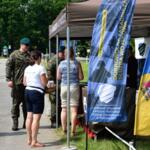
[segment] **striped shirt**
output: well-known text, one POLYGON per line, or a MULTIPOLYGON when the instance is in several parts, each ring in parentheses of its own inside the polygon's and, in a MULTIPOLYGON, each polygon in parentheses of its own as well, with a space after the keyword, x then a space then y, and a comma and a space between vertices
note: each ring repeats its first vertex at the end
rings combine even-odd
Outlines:
MULTIPOLYGON (((78 85, 79 84, 78 69, 78 64, 79 62, 78 61, 70 60, 70 85, 78 85)), ((63 62, 62 60, 59 66, 60 72, 62 77, 61 80, 61 85, 67 85, 67 60, 64 60, 63 62)))

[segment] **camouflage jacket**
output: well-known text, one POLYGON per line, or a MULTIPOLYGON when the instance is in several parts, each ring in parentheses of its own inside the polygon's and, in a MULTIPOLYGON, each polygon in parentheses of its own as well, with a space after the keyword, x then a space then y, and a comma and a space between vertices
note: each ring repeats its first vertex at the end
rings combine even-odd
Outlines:
POLYGON ((6 64, 6 80, 9 81, 14 81, 12 82, 16 85, 22 84, 23 82, 23 77, 25 68, 29 65, 30 61, 30 56, 29 52, 26 52, 24 53, 19 50, 15 50, 10 56, 7 61, 6 64))
MULTIPOLYGON (((57 55, 54 56, 50 59, 48 63, 47 70, 48 79, 51 80, 53 80, 56 84, 56 63, 57 55)), ((58 64, 63 60, 59 58, 58 58, 58 64)))

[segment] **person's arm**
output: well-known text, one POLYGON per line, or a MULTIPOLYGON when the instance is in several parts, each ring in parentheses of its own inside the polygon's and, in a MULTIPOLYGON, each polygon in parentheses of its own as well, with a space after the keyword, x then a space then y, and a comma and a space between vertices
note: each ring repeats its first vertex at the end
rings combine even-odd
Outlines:
POLYGON ((57 80, 61 80, 61 75, 60 66, 58 66, 57 71, 57 80))
POLYGON ((46 87, 48 82, 48 78, 47 77, 45 68, 42 66, 41 65, 40 75, 40 79, 43 86, 46 87))
POLYGON ((79 75, 78 73, 79 80, 83 80, 84 78, 83 72, 80 62, 78 64, 78 71, 79 75))
POLYGON ((13 74, 14 76, 13 72, 14 74, 15 65, 14 60, 12 55, 11 54, 6 63, 6 79, 8 83, 8 84, 9 87, 13 87, 13 74))
POLYGON ((27 86, 27 74, 28 66, 24 71, 23 82, 24 86, 27 86))
POLYGON ((26 81, 26 77, 24 75, 23 82, 24 86, 28 85, 27 84, 26 81))
POLYGON ((45 73, 44 73, 40 75, 40 79, 43 86, 46 87, 48 82, 48 80, 45 73))

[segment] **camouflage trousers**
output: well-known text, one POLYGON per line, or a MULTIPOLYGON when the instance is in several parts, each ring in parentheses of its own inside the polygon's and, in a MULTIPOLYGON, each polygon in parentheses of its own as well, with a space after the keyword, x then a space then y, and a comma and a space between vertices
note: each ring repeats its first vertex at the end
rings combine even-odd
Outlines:
MULTIPOLYGON (((50 118, 51 122, 54 123, 56 122, 56 92, 52 92, 54 93, 49 94, 49 98, 51 107, 50 118)), ((58 96, 58 122, 60 125, 61 120, 60 122, 61 107, 60 100, 60 96, 58 96)))
POLYGON ((25 89, 24 85, 20 84, 21 85, 16 85, 12 88, 11 95, 13 100, 12 101, 11 115, 13 119, 15 119, 19 118, 20 114, 20 105, 22 105, 22 109, 24 120, 26 119, 27 114, 26 110, 26 106, 24 97, 24 93, 25 89))
POLYGON ((54 91, 53 93, 49 94, 49 98, 51 107, 50 111, 51 110, 50 114, 50 118, 52 122, 56 120, 56 95, 54 91))

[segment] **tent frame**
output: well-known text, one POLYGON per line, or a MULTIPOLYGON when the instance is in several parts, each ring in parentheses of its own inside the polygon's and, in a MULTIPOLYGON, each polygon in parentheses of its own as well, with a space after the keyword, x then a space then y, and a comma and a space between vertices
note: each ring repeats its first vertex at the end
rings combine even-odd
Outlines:
MULTIPOLYGON (((96 14, 99 5, 96 5, 99 3, 100 5, 101 1, 102 0, 90 0, 86 2, 67 4, 66 6, 57 17, 49 27, 49 55, 51 51, 51 38, 55 36, 56 36, 56 46, 57 52, 58 54, 58 50, 59 38, 67 39, 67 52, 68 50, 67 57, 67 72, 69 72, 70 65, 69 51, 70 47, 70 39, 72 38, 74 39, 79 38, 77 39, 86 38, 90 38, 92 34, 92 28, 95 20, 95 16, 94 17, 91 15, 96 14), (85 15, 87 14, 82 15, 81 13, 86 11, 91 11, 92 14, 85 15), (75 9, 76 5, 78 9, 76 12, 75 9), (92 11, 95 7, 96 11, 92 11), (81 14, 82 18, 78 18, 81 14), (71 10, 73 10, 73 12, 71 15, 71 10), (79 15, 77 12, 80 10, 79 15), (84 9, 83 5, 84 6, 86 7, 84 9), (87 5, 91 3, 91 5, 87 5), (77 17, 76 19, 75 17, 76 15, 77 17)), ((148 37, 150 34, 150 13, 149 9, 150 3, 146 0, 137 0, 137 4, 135 10, 135 11, 132 28, 132 37, 148 37), (142 12, 142 10, 143 6, 144 8, 142 12)), ((67 91, 68 89, 67 96, 67 145, 71 150, 70 141, 70 105, 69 101, 70 97, 70 88, 69 73, 67 75, 67 91)), ((56 127, 58 127, 58 82, 57 80, 56 101, 56 127)), ((57 68, 58 66, 58 57, 57 59, 57 68)), ((135 147, 130 146, 131 149, 135 147)), ((113 132, 109 130, 110 133, 113 132)), ((112 134, 115 136, 113 133, 112 134)))

